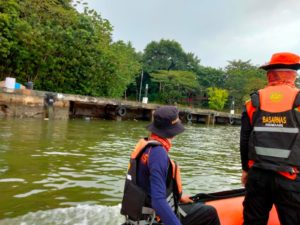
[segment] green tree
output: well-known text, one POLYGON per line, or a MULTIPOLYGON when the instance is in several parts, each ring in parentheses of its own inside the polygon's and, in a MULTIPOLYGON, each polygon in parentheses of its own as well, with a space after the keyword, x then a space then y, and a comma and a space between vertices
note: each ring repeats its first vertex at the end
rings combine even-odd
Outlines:
POLYGON ((124 92, 129 85, 134 82, 141 69, 141 64, 139 63, 140 55, 136 53, 130 42, 127 44, 121 41, 112 44, 111 48, 115 58, 113 61, 116 62, 115 76, 111 77, 112 78, 107 86, 110 87, 108 92, 110 97, 111 96, 115 97, 124 95, 124 92), (118 80, 118 82, 115 81, 118 80))
MULTIPOLYGON (((154 41, 150 42, 146 47, 142 56, 143 72, 143 80, 141 83, 141 75, 137 80, 136 88, 140 86, 140 83, 145 84, 149 84, 149 99, 153 101, 159 101, 162 99, 166 99, 169 97, 163 97, 160 95, 171 95, 171 91, 167 92, 161 92, 163 86, 167 86, 169 84, 160 82, 154 81, 151 75, 154 71, 159 73, 160 70, 169 71, 187 71, 194 72, 198 69, 200 61, 193 53, 187 53, 184 51, 179 43, 173 40, 165 40, 163 39, 158 42, 154 41)), ((181 91, 176 88, 176 93, 173 93, 175 99, 180 99, 183 95, 185 98, 187 94, 185 90, 181 90, 181 91)), ((173 83, 168 86, 172 87, 173 83)), ((197 83, 197 80, 193 82, 197 83)))
POLYGON ((194 54, 190 53, 185 53, 179 43, 173 40, 165 40, 163 39, 158 42, 153 41, 147 45, 144 51, 143 58, 143 67, 146 72, 152 72, 158 70, 191 70, 195 69, 198 65, 200 61, 194 54))
POLYGON ((197 71, 197 75, 200 85, 205 88, 211 87, 215 87, 224 88, 224 84, 226 77, 226 76, 225 72, 221 69, 217 69, 210 67, 208 67, 200 66, 197 71))
POLYGON ((224 89, 220 89, 215 87, 210 87, 206 90, 208 91, 209 101, 209 107, 210 109, 219 110, 219 111, 223 109, 228 99, 229 93, 228 95, 228 91, 224 89))
POLYGON ((228 67, 226 65, 225 72, 226 74, 225 87, 229 92, 230 96, 234 97, 236 103, 238 107, 241 107, 245 100, 249 98, 250 93, 261 88, 266 84, 265 73, 261 70, 260 70, 255 66, 250 63, 250 60, 246 61, 239 60, 229 61, 228 67))
POLYGON ((159 83, 159 91, 160 95, 159 96, 162 101, 168 103, 172 103, 180 101, 180 99, 184 97, 188 97, 190 93, 191 94, 199 89, 199 83, 198 85, 196 74, 190 71, 176 71, 159 70, 161 71, 157 71, 150 74, 152 78, 153 82, 155 82, 159 83))

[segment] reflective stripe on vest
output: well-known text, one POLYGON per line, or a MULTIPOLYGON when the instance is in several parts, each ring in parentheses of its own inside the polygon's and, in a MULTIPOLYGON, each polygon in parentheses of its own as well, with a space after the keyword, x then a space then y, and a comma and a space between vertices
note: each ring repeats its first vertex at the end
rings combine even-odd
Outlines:
POLYGON ((254 127, 254 131, 259 132, 274 132, 287 133, 291 133, 296 134, 294 133, 299 133, 299 129, 298 128, 294 128, 280 127, 254 127))
POLYGON ((281 158, 288 158, 291 152, 291 150, 285 149, 270 148, 262 147, 255 146, 255 150, 257 154, 257 155, 266 156, 281 158))
POLYGON ((166 199, 169 205, 172 209, 174 212, 176 210, 175 206, 175 202, 174 197, 172 192, 167 198, 168 199, 166 199))

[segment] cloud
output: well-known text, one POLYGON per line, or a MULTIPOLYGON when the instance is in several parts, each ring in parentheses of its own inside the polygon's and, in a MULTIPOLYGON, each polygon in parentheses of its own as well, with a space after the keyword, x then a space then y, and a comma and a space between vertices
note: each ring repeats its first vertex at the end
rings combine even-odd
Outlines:
POLYGON ((133 0, 124 1, 116 0, 88 0, 89 5, 100 13, 103 17, 108 19, 114 27, 113 36, 115 40, 131 41, 133 45, 138 51, 142 51, 148 43, 162 39, 169 39, 178 41, 186 52, 192 52, 200 58, 203 65, 217 67, 222 67, 226 66, 228 60, 239 59, 246 60, 250 59, 255 64, 261 64, 267 61, 274 52, 281 51, 291 51, 296 53, 300 53, 300 42, 298 41, 300 33, 299 25, 300 21, 299 13, 300 9, 299 0, 242 0, 187 0, 147 0, 149 1, 133 0))

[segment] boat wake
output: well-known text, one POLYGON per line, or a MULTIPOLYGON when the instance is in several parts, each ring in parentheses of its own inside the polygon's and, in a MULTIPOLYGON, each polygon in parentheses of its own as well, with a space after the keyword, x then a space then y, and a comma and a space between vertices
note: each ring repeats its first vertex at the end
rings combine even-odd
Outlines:
POLYGON ((75 207, 65 208, 60 208, 44 211, 31 212, 25 215, 14 218, 0 220, 0 225, 119 225, 124 222, 124 218, 120 214, 120 205, 114 206, 88 205, 79 205, 75 207))

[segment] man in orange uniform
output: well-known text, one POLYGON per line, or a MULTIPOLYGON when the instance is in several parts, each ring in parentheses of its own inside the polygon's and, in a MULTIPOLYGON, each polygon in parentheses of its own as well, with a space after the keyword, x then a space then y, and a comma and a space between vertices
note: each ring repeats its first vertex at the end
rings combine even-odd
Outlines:
POLYGON ((240 149, 242 165, 242 174, 241 181, 246 187, 246 195, 243 203, 244 209, 244 225, 266 225, 268 221, 269 213, 274 203, 275 204, 281 225, 293 225, 300 224, 300 178, 299 174, 300 162, 300 134, 299 130, 300 124, 300 97, 299 90, 295 86, 297 71, 300 67, 300 57, 292 53, 283 52, 274 54, 268 64, 259 67, 267 71, 268 86, 252 94, 250 101, 246 102, 245 109, 242 114, 242 121, 240 143, 240 149))

